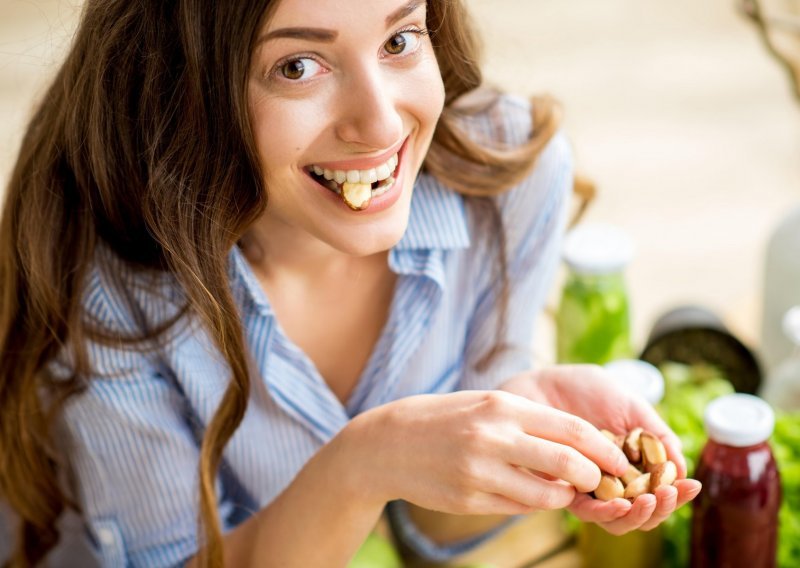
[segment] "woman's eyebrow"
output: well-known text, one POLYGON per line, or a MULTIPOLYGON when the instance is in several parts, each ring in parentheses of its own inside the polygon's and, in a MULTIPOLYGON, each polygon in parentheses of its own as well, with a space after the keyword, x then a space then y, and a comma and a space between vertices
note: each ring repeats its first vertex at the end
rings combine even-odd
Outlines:
MULTIPOLYGON (((298 39, 314 41, 324 43, 331 43, 335 41, 339 33, 335 30, 320 28, 296 27, 290 28, 282 28, 268 32, 262 36, 257 40, 256 45, 259 45, 269 40, 279 38, 298 39)), ((388 28, 426 4, 424 0, 410 0, 408 3, 388 15, 385 20, 387 29, 388 28)))
POLYGON ((301 39, 326 43, 331 43, 335 41, 338 35, 338 31, 319 28, 313 28, 295 27, 293 28, 283 28, 271 31, 265 34, 258 39, 256 46, 271 39, 282 38, 297 39, 301 39))

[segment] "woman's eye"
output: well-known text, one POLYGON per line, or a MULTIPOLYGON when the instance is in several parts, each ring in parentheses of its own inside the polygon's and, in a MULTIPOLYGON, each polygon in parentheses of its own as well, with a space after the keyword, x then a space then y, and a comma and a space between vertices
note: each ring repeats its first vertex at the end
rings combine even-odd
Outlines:
POLYGON ((318 73, 323 67, 313 59, 306 57, 290 59, 278 66, 278 71, 281 77, 289 80, 296 81, 303 79, 309 79, 318 73))
POLYGON ((417 31, 406 31, 395 34, 383 45, 386 52, 392 55, 398 55, 409 49, 413 51, 420 39, 419 37, 421 32, 417 31))

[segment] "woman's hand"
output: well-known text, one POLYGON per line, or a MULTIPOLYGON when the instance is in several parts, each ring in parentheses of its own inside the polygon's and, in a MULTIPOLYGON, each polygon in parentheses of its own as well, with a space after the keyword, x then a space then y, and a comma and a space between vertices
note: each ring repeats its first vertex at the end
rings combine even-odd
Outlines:
POLYGON ((601 469, 621 475, 628 463, 620 449, 585 420, 516 395, 500 391, 463 391, 444 395, 421 395, 402 399, 368 411, 353 419, 340 435, 339 446, 345 449, 360 487, 381 500, 403 499, 424 508, 454 514, 521 514, 535 510, 564 508, 575 502, 576 490, 589 493, 599 484, 601 469))
POLYGON ((597 427, 616 433, 626 432, 639 426, 658 436, 665 445, 669 458, 677 465, 678 479, 671 487, 659 487, 654 494, 641 495, 632 504, 623 498, 604 502, 579 492, 568 509, 582 520, 599 524, 612 534, 623 534, 632 530, 649 530, 655 528, 676 509, 697 496, 701 488, 700 482, 686 478, 686 463, 681 451, 680 441, 648 403, 618 386, 601 367, 590 365, 562 365, 543 369, 537 372, 518 375, 503 385, 503 389, 583 418, 597 427))

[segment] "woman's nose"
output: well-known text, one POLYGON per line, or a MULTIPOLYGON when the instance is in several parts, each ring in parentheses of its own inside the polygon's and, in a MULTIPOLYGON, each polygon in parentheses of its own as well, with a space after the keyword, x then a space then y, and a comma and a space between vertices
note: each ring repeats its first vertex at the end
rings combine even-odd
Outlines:
POLYGON ((336 127, 337 136, 343 141, 369 150, 389 148, 403 137, 403 121, 394 95, 390 78, 377 67, 365 67, 349 77, 343 86, 339 101, 340 109, 336 127))

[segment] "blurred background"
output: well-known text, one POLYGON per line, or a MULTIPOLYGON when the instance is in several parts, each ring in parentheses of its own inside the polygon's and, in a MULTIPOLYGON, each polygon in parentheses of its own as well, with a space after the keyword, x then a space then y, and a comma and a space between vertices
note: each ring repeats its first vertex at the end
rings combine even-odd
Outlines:
MULTIPOLYGON (((634 343, 641 346, 655 318, 675 304, 695 303, 707 306, 722 316, 733 332, 754 347, 758 343, 764 250, 768 235, 785 211, 800 200, 800 106, 793 100, 787 76, 767 53, 753 25, 740 13, 734 0, 675 0, 658 2, 631 0, 467 0, 485 42, 485 73, 488 81, 519 94, 549 93, 563 103, 566 128, 575 148, 579 170, 595 182, 599 192, 585 219, 617 224, 633 236, 637 253, 627 272, 632 304, 634 343)), ((80 12, 81 2, 60 0, 3 0, 0 4, 0 186, 4 187, 31 109, 55 71, 70 40, 80 12)), ((551 327, 544 321, 537 340, 537 353, 545 363, 553 359, 551 327)))
MULTIPOLYGON (((721 317, 730 330, 758 353, 761 332, 765 255, 768 239, 782 218, 800 203, 800 110, 790 77, 773 56, 736 0, 467 0, 485 43, 484 69, 487 81, 519 95, 550 94, 563 103, 565 127, 574 146, 579 172, 595 182, 598 193, 583 220, 615 224, 631 235, 637 252, 626 272, 632 312, 633 343, 638 353, 657 317, 678 305, 702 305, 721 317)), ((0 192, 5 187, 27 119, 65 53, 79 16, 82 3, 74 0, 1 0, 0 5, 0 192)), ((542 558, 537 567, 577 567, 581 562, 561 524, 561 516, 543 515, 531 519, 535 526, 518 525, 493 548, 463 561, 477 562, 489 557, 496 566, 517 566, 521 556, 542 558)), ((786 513, 781 566, 798 566, 800 551, 800 529, 800 413, 773 438, 785 478, 784 495, 792 495, 792 511, 786 513)), ((701 415, 706 401, 724 392, 713 386, 701 393, 692 391, 666 405, 678 411, 668 422, 683 438, 687 458, 695 459, 704 440, 701 415), (679 431, 672 418, 684 419, 691 413, 691 426, 679 431)), ((555 361, 555 311, 566 272, 562 266, 546 316, 538 323, 535 350, 543 364, 555 361)), ((683 508, 666 535, 666 566, 685 566, 688 543, 688 508, 683 508)), ((761 0, 769 10, 800 6, 797 0, 761 0)), ((800 55, 800 34, 784 46, 800 55)), ((791 16, 799 31, 800 9, 791 16)))

